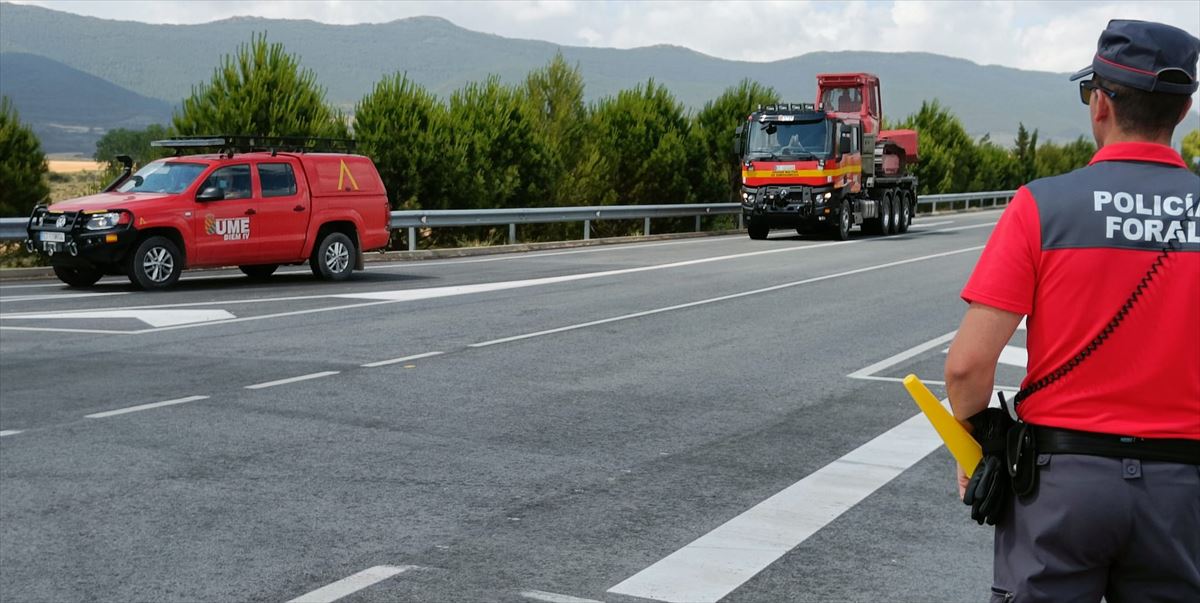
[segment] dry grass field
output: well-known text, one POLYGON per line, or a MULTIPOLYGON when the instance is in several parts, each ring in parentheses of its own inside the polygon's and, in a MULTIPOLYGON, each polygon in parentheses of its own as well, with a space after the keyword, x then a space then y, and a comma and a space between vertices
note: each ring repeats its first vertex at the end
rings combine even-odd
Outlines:
POLYGON ((55 173, 73 173, 87 171, 100 171, 105 169, 105 164, 91 160, 73 159, 49 159, 47 162, 49 171, 55 173))

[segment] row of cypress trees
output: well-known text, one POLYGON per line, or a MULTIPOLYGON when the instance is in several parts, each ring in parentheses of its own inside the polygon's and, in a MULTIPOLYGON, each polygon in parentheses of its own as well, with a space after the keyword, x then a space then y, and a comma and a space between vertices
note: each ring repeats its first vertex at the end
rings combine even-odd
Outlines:
MULTIPOLYGON (((396 209, 496 208, 534 206, 724 202, 736 199, 739 169, 731 151, 734 128, 755 106, 779 100, 775 90, 745 79, 691 114, 666 88, 652 80, 592 103, 585 102, 583 75, 559 55, 516 85, 505 85, 496 76, 468 84, 441 100, 399 72, 382 78, 348 113, 330 105, 315 75, 277 43, 260 34, 223 59, 208 81, 197 85, 173 116, 171 126, 109 132, 97 145, 96 159, 111 162, 117 153, 131 153, 140 164, 158 156, 148 141, 174 134, 250 133, 273 136, 355 137, 360 151, 374 158, 396 209)), ((922 160, 916 169, 922 194, 1010 189, 1034 178, 1064 172, 1087 163, 1095 147, 1083 138, 1064 145, 1042 143, 1022 125, 1012 148, 984 138, 975 140, 948 109, 933 101, 888 127, 908 127, 920 131, 922 160)), ((5 158, 0 167, 0 215, 25 215, 33 204, 45 199, 44 165, 35 139, 5 100, 0 115, 0 142, 5 158)))

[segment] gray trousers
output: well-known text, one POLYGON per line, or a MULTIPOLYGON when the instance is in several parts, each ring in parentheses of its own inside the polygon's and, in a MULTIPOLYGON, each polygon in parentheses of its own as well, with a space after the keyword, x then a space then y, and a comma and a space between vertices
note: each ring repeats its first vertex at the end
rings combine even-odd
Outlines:
POLYGON ((1039 480, 1037 491, 1025 500, 1015 499, 1004 520, 996 527, 993 602, 1099 602, 1102 596, 1109 602, 1200 602, 1200 465, 1144 461, 1066 454, 1044 454, 1038 456, 1039 480))

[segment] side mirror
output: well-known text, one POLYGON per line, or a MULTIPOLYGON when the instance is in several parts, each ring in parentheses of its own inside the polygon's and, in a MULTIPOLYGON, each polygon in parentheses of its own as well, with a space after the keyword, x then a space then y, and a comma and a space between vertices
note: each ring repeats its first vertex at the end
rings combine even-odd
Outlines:
POLYGON ((224 190, 216 186, 208 186, 201 190, 196 196, 196 201, 216 201, 223 200, 225 197, 224 190))
POLYGON ((735 155, 741 156, 743 149, 743 141, 742 136, 745 130, 743 125, 739 125, 735 130, 735 134, 733 150, 735 155))
POLYGON ((851 147, 851 132, 844 132, 841 137, 839 144, 839 148, 838 152, 839 156, 843 155, 849 151, 851 147))

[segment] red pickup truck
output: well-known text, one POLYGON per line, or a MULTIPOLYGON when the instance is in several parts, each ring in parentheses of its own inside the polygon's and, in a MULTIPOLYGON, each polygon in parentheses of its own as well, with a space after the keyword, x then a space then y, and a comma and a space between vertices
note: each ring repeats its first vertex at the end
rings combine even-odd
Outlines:
POLYGON ((219 154, 182 155, 150 162, 131 175, 128 163, 125 174, 99 194, 37 207, 29 220, 27 247, 46 256, 60 280, 73 287, 90 287, 106 274, 124 274, 140 289, 164 289, 176 283, 183 268, 237 266, 251 278, 267 278, 279 265, 309 263, 316 277, 331 280, 347 279, 355 268, 362 268, 362 251, 385 247, 389 239, 389 207, 384 186, 371 159, 361 155, 271 149, 238 151, 235 142, 227 138, 161 140, 155 145, 174 148, 221 147, 219 154))

